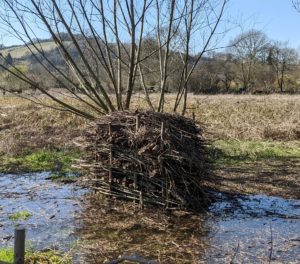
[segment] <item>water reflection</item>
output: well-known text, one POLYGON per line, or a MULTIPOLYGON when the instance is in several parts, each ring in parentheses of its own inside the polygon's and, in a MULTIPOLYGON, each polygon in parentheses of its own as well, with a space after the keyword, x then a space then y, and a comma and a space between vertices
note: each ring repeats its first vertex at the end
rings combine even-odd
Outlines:
POLYGON ((206 254, 205 259, 207 263, 268 263, 270 260, 276 263, 300 263, 300 201, 262 195, 241 196, 234 198, 229 198, 223 195, 219 195, 219 201, 212 205, 210 209, 212 214, 210 227, 212 228, 209 238, 210 246, 206 254))
POLYGON ((60 184, 46 180, 50 173, 38 173, 19 175, 0 175, 0 247, 12 246, 13 240, 11 236, 16 224, 26 225, 27 231, 27 239, 35 249, 54 248, 62 250, 69 250, 75 242, 79 244, 74 252, 74 263, 95 263, 95 258, 99 263, 116 258, 120 255, 138 253, 150 259, 165 263, 268 263, 270 259, 274 263, 300 263, 300 201, 262 195, 238 196, 233 197, 222 194, 217 194, 218 200, 209 207, 208 215, 196 215, 183 212, 171 211, 167 213, 156 209, 147 209, 141 212, 136 204, 108 200, 96 195, 86 195, 87 191, 73 184, 60 184), (33 216, 24 221, 11 221, 8 216, 23 210, 29 211, 33 216))
POLYGON ((74 228, 76 224, 74 216, 80 209, 80 202, 78 198, 84 193, 84 190, 71 184, 60 184, 47 180, 49 173, 34 173, 19 175, 0 175, 0 247, 8 247, 12 245, 13 241, 12 236, 16 225, 20 225, 25 226, 27 230, 26 237, 29 245, 37 249, 52 248, 57 248, 61 250, 67 250, 75 239, 74 234, 74 228), (12 221, 9 216, 21 211, 28 211, 32 216, 25 220, 20 220, 12 221))

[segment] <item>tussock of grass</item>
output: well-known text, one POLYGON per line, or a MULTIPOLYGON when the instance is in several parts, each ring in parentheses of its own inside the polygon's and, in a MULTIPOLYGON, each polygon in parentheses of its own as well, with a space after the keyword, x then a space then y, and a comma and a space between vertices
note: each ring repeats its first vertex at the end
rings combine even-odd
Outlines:
POLYGON ((17 221, 26 220, 30 218, 31 216, 32 218, 32 214, 28 211, 26 210, 22 210, 22 211, 17 212, 9 216, 9 219, 12 221, 17 221))
POLYGON ((300 159, 300 142, 298 141, 285 142, 273 141, 254 141, 224 140, 219 140, 214 142, 211 148, 211 154, 213 159, 220 163, 229 163, 250 162, 262 160, 272 160, 295 159, 300 159))

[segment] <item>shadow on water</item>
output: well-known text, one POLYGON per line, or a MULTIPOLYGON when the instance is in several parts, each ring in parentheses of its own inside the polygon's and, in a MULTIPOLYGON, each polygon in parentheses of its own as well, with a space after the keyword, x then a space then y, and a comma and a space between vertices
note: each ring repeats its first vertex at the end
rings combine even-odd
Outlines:
POLYGON ((294 200, 262 195, 247 195, 249 196, 217 194, 217 199, 210 207, 207 216, 201 216, 183 212, 173 212, 165 213, 156 209, 139 211, 136 204, 108 200, 98 196, 89 196, 83 195, 87 192, 74 184, 65 184, 57 183, 47 180, 49 173, 19 175, 0 175, 0 248, 12 246, 13 240, 12 236, 15 225, 22 224, 27 228, 27 239, 30 245, 36 249, 53 248, 61 250, 68 250, 77 241, 75 263, 95 263, 96 258, 99 262, 113 259, 122 254, 130 254, 137 253, 163 263, 267 263, 271 260, 275 263, 300 263, 300 200, 294 200), (29 211, 32 216, 24 220, 12 220, 10 216, 21 211, 29 211))

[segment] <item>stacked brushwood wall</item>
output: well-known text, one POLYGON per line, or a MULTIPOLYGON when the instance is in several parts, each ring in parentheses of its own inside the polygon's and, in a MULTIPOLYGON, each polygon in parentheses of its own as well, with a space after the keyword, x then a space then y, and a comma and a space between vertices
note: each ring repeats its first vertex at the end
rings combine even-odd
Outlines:
POLYGON ((197 210, 205 207, 209 202, 210 196, 204 185, 210 178, 210 164, 207 158, 207 147, 201 136, 201 130, 192 119, 166 113, 148 112, 137 112, 123 111, 104 116, 93 122, 83 137, 82 144, 85 155, 78 165, 87 171, 88 181, 91 187, 103 194, 116 198, 122 198, 137 201, 142 208, 145 204, 152 204, 170 208, 174 207, 197 210))

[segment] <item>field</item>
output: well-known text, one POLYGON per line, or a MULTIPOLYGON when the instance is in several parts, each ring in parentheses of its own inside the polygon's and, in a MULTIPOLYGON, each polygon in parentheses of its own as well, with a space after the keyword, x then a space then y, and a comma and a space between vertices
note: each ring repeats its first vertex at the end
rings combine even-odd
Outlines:
MULTIPOLYGON (((192 113, 195 113, 196 120, 203 128, 204 137, 211 145, 211 155, 215 159, 218 169, 218 173, 228 181, 223 187, 227 190, 238 190, 238 192, 247 193, 265 192, 299 198, 300 194, 295 189, 290 190, 288 182, 293 181, 298 181, 297 174, 299 170, 300 148, 300 95, 269 95, 265 96, 245 95, 190 95, 188 116, 192 117, 192 113), (260 177, 264 170, 268 171, 267 176, 260 177), (237 174, 235 168, 240 168, 237 174)), ((44 152, 44 159, 49 158, 50 165, 45 162, 44 164, 48 170, 51 165, 51 152, 67 153, 73 156, 79 155, 73 142, 88 126, 88 122, 82 118, 66 113, 47 108, 43 108, 21 98, 5 96, 0 98, 0 151, 3 162, 7 169, 17 169, 16 163, 26 167, 26 160, 32 163, 34 158, 41 158, 41 150, 48 153, 49 157, 44 152)), ((140 109, 146 108, 141 95, 135 95, 133 107, 140 109)), ((168 94, 169 110, 174 96, 168 94)))
MULTIPOLYGON (((223 192, 230 195, 239 194, 260 194, 277 196, 287 198, 300 199, 300 182, 299 178, 300 168, 300 95, 269 95, 265 96, 251 95, 190 95, 188 116, 192 117, 194 111, 197 122, 203 127, 203 134, 209 145, 210 155, 214 163, 214 172, 218 184, 209 186, 219 192, 223 192)), ((73 143, 88 126, 88 122, 82 118, 66 113, 40 107, 16 97, 0 97, 0 168, 2 172, 9 172, 53 170, 55 166, 59 163, 65 172, 70 170, 73 159, 80 157, 80 152, 73 143)), ((166 256, 171 256, 173 261, 186 259, 187 263, 194 263, 201 253, 194 251, 193 247, 197 246, 198 251, 205 247, 194 237, 205 231, 185 222, 181 223, 182 230, 176 227, 176 221, 182 222, 182 218, 176 218, 173 223, 168 216, 162 216, 160 225, 148 211, 144 215, 137 214, 133 220, 131 215, 123 205, 116 211, 116 206, 105 205, 103 210, 87 209, 83 222, 92 228, 82 231, 84 239, 89 239, 90 243, 84 246, 87 251, 102 259, 107 259, 111 256, 118 256, 118 250, 126 250, 134 241, 134 250, 147 254, 152 251, 155 259, 158 255, 162 263, 169 263, 166 256), (95 255, 93 249, 101 247, 103 251, 95 255), (141 239, 141 232, 147 232, 147 239, 141 239), (181 245, 191 243, 191 248, 185 248, 181 245), (94 225, 101 229, 92 230, 94 225), (96 213, 98 215, 96 223, 94 217, 96 213), (117 240, 120 235, 123 241, 117 240), (190 235, 194 238, 189 241, 190 235)), ((134 108, 142 109, 146 106, 141 95, 135 95, 134 102, 134 108)), ((171 105, 174 95, 169 94, 167 100, 171 105)), ((204 219, 198 220, 201 226, 204 219)), ((103 200, 99 198, 95 203, 103 200)))

